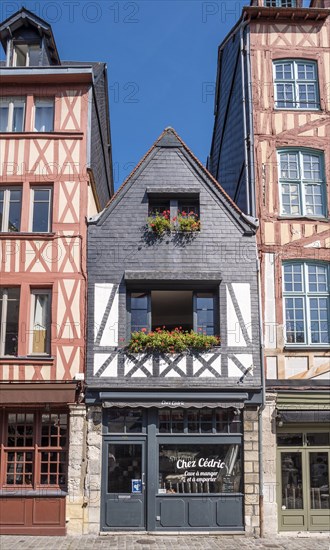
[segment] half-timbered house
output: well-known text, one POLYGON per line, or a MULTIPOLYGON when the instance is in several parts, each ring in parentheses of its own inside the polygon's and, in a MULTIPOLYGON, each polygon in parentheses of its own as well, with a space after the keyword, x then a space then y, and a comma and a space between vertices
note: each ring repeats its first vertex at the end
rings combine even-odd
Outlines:
POLYGON ((89 532, 121 530, 175 531, 210 531, 259 533, 258 489, 259 409, 262 402, 255 225, 252 219, 244 215, 171 128, 167 128, 126 180, 102 213, 89 220, 88 233, 88 313, 87 390, 86 401, 88 410, 87 473, 89 532), (191 231, 184 231, 186 217, 195 220, 191 231), (200 339, 184 343, 180 348, 178 341, 185 338, 200 339), (160 219, 165 225, 164 232, 156 228, 160 219), (170 336, 172 344, 165 343, 170 336))
POLYGON ((264 458, 263 471, 264 532, 270 534, 280 531, 320 531, 329 529, 329 507, 330 410, 329 391, 330 361, 329 349, 330 339, 329 298, 330 282, 329 182, 330 178, 330 124, 329 109, 330 55, 329 48, 330 0, 312 0, 308 8, 301 0, 252 0, 250 6, 244 8, 240 19, 219 47, 214 130, 208 168, 242 210, 260 220, 260 228, 257 234, 260 263, 262 304, 263 308, 265 369, 268 394, 264 418, 264 458))
POLYGON ((10 534, 65 534, 67 525, 69 532, 79 532, 84 512, 82 478, 84 467, 84 406, 79 404, 82 399, 85 360, 86 236, 86 218, 102 209, 113 192, 110 146, 106 66, 102 63, 61 62, 50 25, 24 8, 0 24, 0 39, 6 54, 6 62, 1 65, 0 128, 0 383, 1 452, 0 463, 0 532, 10 534))

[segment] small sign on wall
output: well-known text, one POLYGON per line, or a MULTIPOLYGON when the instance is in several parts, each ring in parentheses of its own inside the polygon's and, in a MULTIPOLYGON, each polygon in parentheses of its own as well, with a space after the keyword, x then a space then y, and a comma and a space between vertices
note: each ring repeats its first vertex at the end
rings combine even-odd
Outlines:
POLYGON ((142 493, 142 480, 140 479, 132 479, 131 482, 131 492, 134 493, 142 493))

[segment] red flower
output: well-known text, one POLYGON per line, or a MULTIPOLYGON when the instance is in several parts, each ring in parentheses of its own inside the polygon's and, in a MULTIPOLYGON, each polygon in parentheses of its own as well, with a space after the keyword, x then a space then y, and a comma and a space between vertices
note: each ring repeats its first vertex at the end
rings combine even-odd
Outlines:
POLYGON ((186 212, 184 211, 182 211, 181 215, 184 216, 186 216, 186 212))
POLYGON ((147 332, 147 329, 146 328, 142 328, 141 331, 142 332, 147 332))

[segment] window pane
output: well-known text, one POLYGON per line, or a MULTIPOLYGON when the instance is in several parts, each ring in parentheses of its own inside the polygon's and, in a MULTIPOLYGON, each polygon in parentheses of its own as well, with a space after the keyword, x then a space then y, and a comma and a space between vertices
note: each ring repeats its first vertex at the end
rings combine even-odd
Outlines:
POLYGON ((284 290, 287 292, 301 292, 303 289, 303 280, 302 265, 298 264, 284 264, 284 290))
POLYGON ((51 189, 34 189, 33 208, 33 215, 32 232, 50 232, 50 213, 51 189))
POLYGON ((33 333, 32 353, 47 353, 48 348, 49 332, 50 318, 49 320, 50 308, 50 295, 45 293, 38 294, 37 292, 33 293, 34 299, 33 333))
POLYGON ((10 131, 17 132, 22 132, 23 130, 23 126, 24 106, 22 105, 16 105, 14 102, 13 117, 12 130, 10 131))
POLYGON ((309 465, 311 485, 310 493, 311 499, 311 509, 330 509, 329 488, 329 461, 327 452, 309 452, 309 465))
POLYGON ((321 174, 320 157, 315 155, 305 154, 301 156, 303 156, 303 168, 304 172, 303 175, 304 179, 319 181, 321 178, 321 174))
POLYGON ((53 132, 54 106, 54 102, 47 99, 48 100, 36 100, 35 105, 35 121, 34 130, 40 132, 53 132))
POLYGON ((304 303, 302 298, 286 298, 285 302, 286 318, 286 338, 288 343, 305 343, 305 333, 304 310, 304 303))
POLYGON ((27 58, 27 47, 26 45, 22 45, 20 46, 16 46, 15 48, 16 62, 15 64, 17 67, 22 66, 26 66, 27 58))
POLYGON ((294 184, 282 184, 282 213, 290 215, 300 215, 301 213, 300 197, 298 185, 294 184))
POLYGON ((240 445, 218 444, 184 444, 179 442, 171 445, 165 444, 159 446, 159 490, 170 494, 175 493, 226 493, 241 492, 241 482, 242 470, 240 454, 240 445))
POLYGON ((143 429, 143 414, 141 409, 120 408, 113 408, 108 411, 107 424, 108 428, 108 432, 113 433, 142 433, 143 429))
POLYGON ((214 322, 214 297, 212 293, 196 293, 196 302, 197 324, 197 331, 202 332, 208 335, 213 335, 215 331, 214 322))
POLYGON ((282 484, 282 509, 303 509, 302 476, 302 458, 301 453, 289 452, 291 453, 281 453, 281 462, 282 484))
POLYGON ((309 292, 328 292, 327 271, 327 267, 322 265, 308 265, 308 272, 309 292))
POLYGON ((7 289, 1 289, 0 294, 1 323, 2 343, 5 355, 17 355, 18 337, 19 309, 19 300, 20 292, 19 288, 11 288, 7 289))
POLYGON ((305 185, 305 192, 306 214, 310 215, 323 217, 324 215, 323 194, 321 185, 305 185))
POLYGON ((140 484, 142 480, 142 444, 128 444, 112 444, 108 445, 108 493, 123 494, 129 494, 133 492, 132 483, 133 485, 133 480, 139 480, 140 484))
POLYGON ((18 232, 20 229, 21 210, 22 192, 21 190, 9 190, 9 206, 8 227, 7 231, 12 232, 18 232))
POLYGON ((328 302, 328 298, 316 298, 310 298, 309 302, 310 306, 310 321, 311 339, 312 343, 329 343, 329 325, 328 302))
POLYGON ((277 444, 280 446, 302 446, 303 444, 303 437, 301 433, 281 433, 277 435, 277 444))
POLYGON ((9 108, 8 103, 6 104, 1 104, 0 102, 0 131, 3 132, 7 132, 8 130, 8 124, 9 108))
POLYGON ((140 331, 143 329, 149 330, 148 315, 148 293, 131 293, 131 332, 140 331))

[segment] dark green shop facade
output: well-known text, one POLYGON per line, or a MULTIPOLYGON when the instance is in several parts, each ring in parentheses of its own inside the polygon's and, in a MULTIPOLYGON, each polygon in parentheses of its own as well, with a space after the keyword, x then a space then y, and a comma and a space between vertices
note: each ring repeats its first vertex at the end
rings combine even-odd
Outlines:
POLYGON ((245 532, 244 518, 245 492, 244 475, 244 416, 248 409, 257 413, 257 402, 261 396, 254 395, 252 399, 247 393, 225 394, 200 393, 186 394, 183 398, 173 392, 167 392, 155 394, 126 392, 119 393, 103 391, 98 396, 102 406, 102 448, 100 526, 101 531, 131 530, 152 531, 210 531, 245 532))

